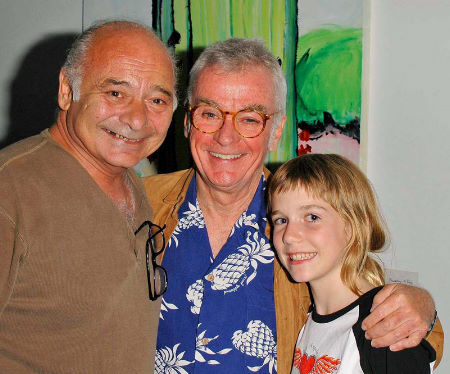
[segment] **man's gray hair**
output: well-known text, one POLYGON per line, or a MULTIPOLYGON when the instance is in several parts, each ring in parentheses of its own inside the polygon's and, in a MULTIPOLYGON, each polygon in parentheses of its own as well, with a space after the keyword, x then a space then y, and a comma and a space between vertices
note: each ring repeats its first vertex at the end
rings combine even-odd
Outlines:
MULTIPOLYGON (((140 30, 159 40, 159 38, 152 29, 142 24, 136 22, 124 20, 102 20, 96 22, 78 36, 69 51, 65 62, 62 68, 63 68, 70 84, 72 91, 73 100, 78 101, 80 97, 81 83, 83 78, 87 54, 93 42, 94 38, 99 31, 105 28, 110 28, 114 30, 126 29, 127 30, 133 29, 140 30)), ((176 62, 172 51, 161 41, 161 46, 163 46, 167 52, 171 62, 175 81, 176 83, 176 62)), ((177 99, 175 94, 174 97, 174 110, 177 105, 177 99)))
POLYGON ((257 66, 263 66, 268 70, 272 77, 274 92, 274 98, 276 114, 274 117, 274 125, 272 129, 272 136, 281 119, 286 114, 286 97, 287 89, 286 80, 280 65, 278 61, 266 47, 261 39, 232 38, 227 40, 216 42, 207 47, 200 55, 191 69, 188 88, 188 100, 192 105, 193 94, 201 72, 206 68, 217 65, 226 72, 232 72, 239 71, 257 66))

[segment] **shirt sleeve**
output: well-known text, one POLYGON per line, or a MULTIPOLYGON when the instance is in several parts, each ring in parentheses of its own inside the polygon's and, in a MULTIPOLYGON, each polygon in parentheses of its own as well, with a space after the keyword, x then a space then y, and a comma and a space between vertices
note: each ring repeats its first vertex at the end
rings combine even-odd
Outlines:
POLYGON ((417 347, 406 349, 396 352, 392 352, 388 347, 382 348, 373 348, 368 340, 367 339, 361 348, 359 346, 361 367, 364 373, 391 374, 423 374, 432 373, 432 368, 436 355, 434 350, 430 344, 424 340, 417 347))
POLYGON ((419 345, 413 348, 406 349, 396 352, 392 352, 389 347, 377 348, 372 347, 370 341, 365 338, 365 334, 361 327, 362 321, 369 313, 375 293, 371 293, 371 298, 365 298, 360 305, 360 315, 358 321, 353 327, 353 331, 360 356, 360 364, 364 373, 388 374, 424 374, 433 373, 432 368, 436 357, 436 353, 434 349, 424 338, 419 345))

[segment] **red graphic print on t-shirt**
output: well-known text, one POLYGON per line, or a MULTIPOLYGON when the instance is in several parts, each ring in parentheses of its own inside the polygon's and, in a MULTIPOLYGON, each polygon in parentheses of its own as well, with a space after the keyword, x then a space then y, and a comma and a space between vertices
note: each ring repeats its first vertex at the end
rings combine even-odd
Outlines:
POLYGON ((302 353, 300 349, 296 347, 294 355, 294 365, 300 372, 300 374, 331 374, 336 372, 338 368, 341 361, 339 359, 335 359, 326 355, 321 356, 318 360, 313 356, 308 356, 302 353))

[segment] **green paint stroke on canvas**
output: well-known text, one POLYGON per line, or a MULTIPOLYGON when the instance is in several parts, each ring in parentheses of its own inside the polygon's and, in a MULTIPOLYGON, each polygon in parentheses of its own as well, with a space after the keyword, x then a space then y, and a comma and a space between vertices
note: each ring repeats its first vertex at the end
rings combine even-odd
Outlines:
POLYGON ((218 40, 223 40, 228 38, 231 36, 230 29, 230 6, 228 1, 191 0, 190 5, 190 11, 192 23, 192 40, 194 48, 203 48, 218 40))
MULTIPOLYGON (((205 47, 219 40, 225 40, 231 37, 261 38, 272 53, 283 61, 282 67, 287 79, 288 89, 287 118, 283 136, 277 150, 268 156, 268 162, 278 162, 285 161, 293 157, 296 151, 297 129, 295 111, 295 100, 294 77, 296 49, 297 23, 297 0, 287 0, 283 1, 275 0, 223 0, 219 1, 205 0, 175 0, 173 4, 175 30, 180 33, 180 42, 176 47, 176 53, 183 61, 183 65, 189 70, 191 61, 186 61, 186 56, 192 54, 195 59, 199 52, 205 47), (193 51, 189 49, 191 44, 193 51)), ((169 20, 169 9, 161 9, 163 17, 162 28, 168 32, 172 31, 165 20, 169 20)), ((168 4, 173 3, 164 1, 159 5, 163 8, 169 8, 168 4)))
POLYGON ((315 30, 299 38, 297 55, 299 60, 295 69, 297 97, 297 123, 303 122, 312 123, 323 120, 323 113, 327 112, 331 114, 337 125, 344 125, 356 118, 360 118, 361 108, 361 81, 362 59, 362 29, 346 28, 335 26, 330 28, 315 30))
POLYGON ((267 159, 268 163, 277 163, 284 162, 296 156, 297 150, 297 138, 296 107, 295 77, 294 75, 296 59, 296 47, 298 31, 297 26, 297 0, 285 0, 285 7, 283 32, 279 39, 273 40, 273 44, 283 46, 283 52, 277 56, 282 56, 282 67, 286 80, 287 86, 286 109, 286 120, 282 136, 278 147, 275 151, 268 154, 267 159))

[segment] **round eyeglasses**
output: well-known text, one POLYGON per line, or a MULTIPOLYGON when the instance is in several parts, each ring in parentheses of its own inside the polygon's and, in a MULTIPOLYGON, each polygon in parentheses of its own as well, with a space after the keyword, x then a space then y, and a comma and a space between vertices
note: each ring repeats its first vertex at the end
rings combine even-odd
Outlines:
POLYGON ((234 128, 239 135, 245 138, 252 138, 256 137, 262 133, 266 125, 266 121, 272 117, 274 113, 269 115, 259 111, 250 109, 246 109, 236 112, 224 111, 217 107, 207 104, 202 104, 195 106, 188 106, 187 108, 189 112, 191 121, 195 128, 203 133, 212 134, 218 132, 224 125, 226 115, 231 115, 234 128))

